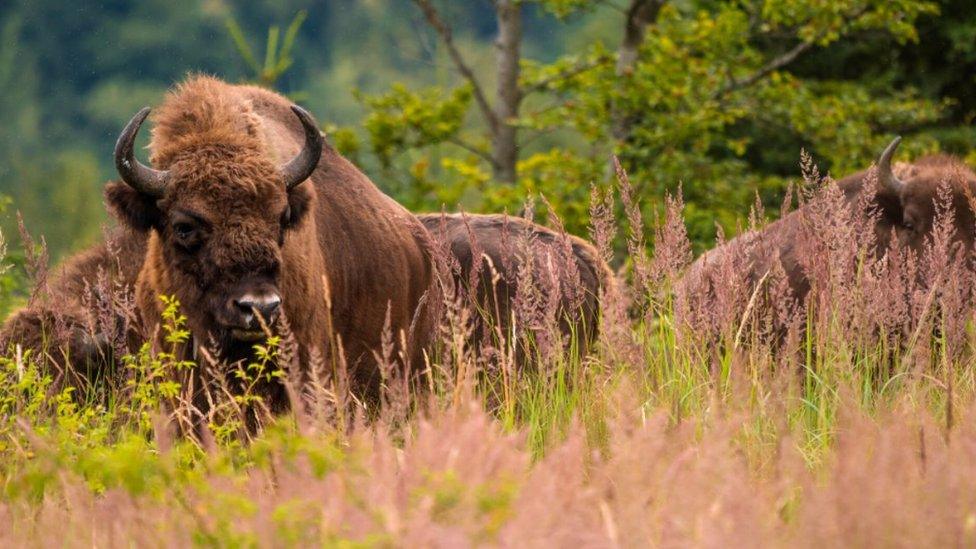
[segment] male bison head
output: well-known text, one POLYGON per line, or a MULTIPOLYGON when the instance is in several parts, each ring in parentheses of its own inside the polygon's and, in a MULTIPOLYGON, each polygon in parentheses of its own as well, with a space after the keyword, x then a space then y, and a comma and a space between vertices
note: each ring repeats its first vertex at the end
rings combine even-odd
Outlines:
POLYGON ((116 167, 124 183, 111 183, 106 192, 107 200, 123 221, 136 229, 156 232, 150 244, 148 275, 154 288, 169 288, 179 299, 192 327, 228 346, 261 338, 262 331, 257 314, 270 323, 278 314, 282 299, 279 289, 282 275, 283 249, 287 233, 299 227, 311 201, 309 190, 299 186, 311 175, 320 158, 323 139, 311 115, 297 106, 291 107, 304 129, 304 147, 292 160, 280 165, 271 159, 253 127, 250 136, 234 127, 217 127, 203 133, 191 128, 178 136, 179 143, 168 143, 167 170, 157 170, 141 164, 133 155, 133 142, 150 109, 145 107, 126 125, 115 146, 116 167))
POLYGON ((945 214, 952 216, 954 233, 952 237, 967 250, 971 250, 976 236, 976 218, 973 207, 976 196, 976 174, 958 159, 941 155, 925 157, 911 164, 905 164, 893 169, 892 158, 901 140, 896 138, 883 152, 876 165, 878 192, 878 204, 881 209, 881 218, 878 224, 879 232, 880 242, 886 242, 893 233, 898 243, 919 252, 923 250, 937 220, 938 207, 941 203, 947 208, 945 214))

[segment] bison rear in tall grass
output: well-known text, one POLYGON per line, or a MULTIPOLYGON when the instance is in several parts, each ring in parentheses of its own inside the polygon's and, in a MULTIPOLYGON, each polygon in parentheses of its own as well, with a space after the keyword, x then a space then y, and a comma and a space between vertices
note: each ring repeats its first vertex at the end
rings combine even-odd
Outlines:
POLYGON ((561 338, 563 344, 575 343, 578 352, 587 353, 599 330, 600 297, 614 280, 614 274, 589 242, 560 230, 553 230, 522 218, 504 215, 440 214, 418 214, 421 222, 446 249, 455 297, 471 308, 472 340, 477 347, 514 350, 524 364, 528 340, 533 339, 532 344, 555 343, 554 339, 561 338))
POLYGON ((857 332, 890 334, 914 330, 920 322, 931 322, 937 304, 953 289, 952 308, 965 318, 965 304, 972 304, 975 296, 963 295, 973 272, 973 245, 976 232, 972 197, 976 196, 976 174, 960 160, 945 155, 923 157, 913 163, 893 165, 893 157, 901 139, 896 139, 884 150, 873 168, 834 181, 821 177, 808 156, 803 163, 809 191, 800 195, 800 207, 763 228, 756 228, 719 245, 697 259, 682 278, 678 288, 677 312, 686 325, 739 342, 749 335, 780 340, 788 332, 801 333, 810 315, 830 313, 857 332), (830 305, 839 301, 848 303, 848 307, 839 309, 830 305))

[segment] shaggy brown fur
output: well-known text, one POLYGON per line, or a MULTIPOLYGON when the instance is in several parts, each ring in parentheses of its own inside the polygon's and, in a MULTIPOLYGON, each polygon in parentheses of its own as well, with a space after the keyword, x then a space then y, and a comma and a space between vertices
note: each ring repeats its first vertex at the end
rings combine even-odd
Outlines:
MULTIPOLYGON (((233 361, 251 357, 253 343, 239 338, 227 303, 243 291, 272 288, 282 299, 281 307, 304 354, 317 348, 329 363, 334 358, 344 358, 352 373, 353 390, 374 402, 380 382, 375 358, 386 326, 399 343, 401 332, 409 348, 400 350, 411 368, 419 365, 433 322, 423 297, 433 289, 434 280, 427 233, 414 216, 377 189, 370 180, 327 144, 310 179, 287 193, 279 167, 297 154, 304 142, 302 126, 285 98, 258 87, 230 85, 211 77, 193 77, 174 89, 155 112, 150 156, 155 168, 169 170, 170 178, 162 199, 154 199, 121 182, 110 183, 105 190, 109 208, 131 231, 123 231, 121 248, 137 252, 123 257, 122 280, 134 280, 136 300, 144 333, 159 333, 161 296, 177 296, 197 346, 215 342, 222 359, 233 361), (333 342, 340 341, 345 355, 336 357, 333 342)), ((95 268, 114 261, 101 245, 71 260, 62 277, 65 295, 71 295, 95 268)), ((9 321, 5 340, 32 344, 38 331, 34 313, 25 313, 9 321)), ((276 383, 266 388, 273 410, 287 405, 283 388, 276 383)))
POLYGON ((597 334, 600 292, 613 280, 613 274, 590 243, 574 236, 561 234, 521 218, 497 215, 443 214, 421 214, 417 217, 442 245, 446 246, 457 263, 453 272, 454 284, 473 296, 479 313, 475 315, 474 341, 495 340, 498 333, 508 334, 519 291, 519 280, 525 280, 522 269, 555 270, 557 283, 546 282, 539 290, 558 293, 555 314, 567 336, 572 331, 578 334, 581 351, 585 352, 597 334), (568 249, 572 262, 570 266, 561 265, 563 249, 568 249), (527 264, 527 254, 531 256, 533 264, 527 264), (487 333, 491 327, 501 328, 487 333))
POLYGON ((432 266, 422 241, 423 230, 411 214, 380 191, 369 179, 328 145, 309 182, 288 193, 276 168, 297 154, 303 145, 302 129, 285 98, 258 87, 229 85, 214 78, 194 77, 174 89, 155 113, 150 156, 157 169, 168 169, 173 177, 163 200, 132 208, 142 198, 128 186, 116 185, 108 190, 110 204, 136 227, 148 211, 152 224, 145 263, 137 281, 137 299, 146 324, 159 322, 160 295, 178 296, 197 342, 215 336, 229 359, 238 358, 246 344, 231 341, 226 331, 225 302, 232 292, 255 282, 276 286, 295 337, 304 348, 317 348, 330 355, 331 328, 340 339, 358 392, 371 397, 380 386, 373 353, 379 350, 387 319, 394 335, 409 334, 411 348, 404 351, 414 366, 421 364, 421 351, 429 332, 427 315, 418 308, 424 295, 433 288, 432 266), (188 222, 184 215, 192 217, 201 240, 190 254, 174 232, 174 224, 188 222))
POLYGON ((132 342, 140 338, 137 319, 124 316, 126 312, 125 304, 117 302, 131 299, 133 286, 145 255, 146 238, 144 234, 117 227, 106 233, 105 241, 76 254, 67 260, 54 272, 49 284, 39 290, 29 305, 11 315, 0 330, 0 350, 6 352, 18 343, 22 349, 44 354, 45 361, 58 369, 54 378, 79 386, 104 373, 103 369, 111 363, 117 349, 131 348, 132 342))
MULTIPOLYGON (((904 184, 900 194, 876 185, 872 170, 866 170, 844 178, 837 182, 847 204, 854 210, 863 192, 875 192, 874 201, 868 201, 869 209, 877 209, 877 220, 874 227, 877 254, 882 254, 892 245, 892 235, 899 244, 918 252, 922 252, 935 220, 935 204, 940 186, 948 185, 951 191, 956 240, 971 253, 976 235, 976 224, 970 198, 976 196, 976 174, 960 160, 943 154, 922 158, 911 164, 901 164, 895 167, 895 173, 904 184)), ((805 217, 812 204, 806 204, 761 230, 745 233, 704 254, 693 263, 681 282, 681 286, 690 300, 710 299, 712 282, 725 258, 743 254, 747 257, 748 276, 754 287, 767 274, 781 265, 795 298, 802 303, 811 288, 798 247, 808 229, 805 217)), ((870 213, 854 211, 858 215, 870 213)))

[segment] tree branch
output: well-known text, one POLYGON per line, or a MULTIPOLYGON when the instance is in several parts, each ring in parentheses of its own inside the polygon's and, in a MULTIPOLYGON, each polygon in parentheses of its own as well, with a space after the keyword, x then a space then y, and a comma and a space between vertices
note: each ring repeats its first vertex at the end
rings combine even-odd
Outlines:
MULTIPOLYGON (((625 13, 624 28, 624 36, 618 49, 615 73, 618 78, 618 86, 622 85, 621 80, 632 73, 638 57, 640 47, 644 42, 647 26, 655 21, 667 0, 631 0, 625 13)), ((630 134, 632 123, 627 113, 623 112, 615 101, 610 104, 611 116, 611 133, 617 142, 626 141, 630 134)))
POLYGON ((667 0, 632 0, 625 13, 624 36, 619 51, 617 70, 618 76, 622 75, 631 70, 636 60, 639 47, 643 42, 647 26, 654 22, 667 0))
POLYGON ((481 86, 474 73, 464 60, 454 41, 452 29, 442 20, 436 9, 429 0, 412 0, 420 8, 431 27, 438 33, 448 50, 450 56, 461 75, 471 84, 474 96, 481 112, 493 133, 497 130, 498 122, 497 118, 481 86))
POLYGON ((458 137, 452 137, 447 140, 447 142, 468 151, 486 161, 493 167, 495 166, 495 161, 489 153, 458 137))
MULTIPOLYGON (((740 81, 730 77, 730 82, 713 94, 712 99, 719 99, 731 92, 751 86, 778 70, 783 68, 792 63, 801 55, 810 49, 821 39, 825 36, 827 31, 823 31, 811 40, 801 42, 786 52, 772 59, 752 74, 740 81)), ((868 11, 868 7, 864 6, 844 18, 845 24, 856 20, 868 11)))
POLYGON ((522 5, 520 0, 495 0, 495 8, 498 31, 494 45, 496 56, 497 94, 494 113, 497 122, 497 126, 492 138, 493 154, 495 161, 494 176, 496 180, 506 183, 515 183, 517 176, 517 163, 519 155, 517 135, 519 128, 512 122, 518 118, 523 95, 520 85, 520 72, 522 33, 522 5))
POLYGON ((612 56, 606 55, 602 55, 597 58, 581 62, 565 70, 534 83, 524 89, 523 95, 527 95, 545 90, 547 87, 556 82, 572 78, 588 71, 610 60, 612 56))
POLYGON ((718 99, 734 91, 751 86, 766 77, 773 72, 782 68, 795 61, 798 56, 813 47, 814 42, 801 42, 786 52, 770 61, 755 72, 742 80, 736 80, 730 77, 730 82, 713 95, 713 99, 718 99))

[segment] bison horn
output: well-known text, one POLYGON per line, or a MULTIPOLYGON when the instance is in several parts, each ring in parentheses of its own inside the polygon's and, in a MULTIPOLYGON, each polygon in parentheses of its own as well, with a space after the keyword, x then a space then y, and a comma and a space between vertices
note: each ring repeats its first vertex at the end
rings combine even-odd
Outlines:
POLYGON ((901 137, 896 137, 884 150, 881 154, 876 163, 878 183, 881 188, 889 189, 897 195, 902 191, 904 184, 894 174, 892 170, 892 158, 901 141, 901 137))
POLYGON ((298 155, 280 168, 288 191, 290 191, 309 177, 317 166, 321 156, 323 144, 323 138, 312 115, 300 107, 293 105, 291 109, 299 119, 304 129, 305 141, 304 147, 298 155))
POLYGON ((142 124, 150 112, 150 107, 144 107, 127 124, 120 135, 115 146, 114 157, 117 170, 122 179, 132 188, 150 197, 159 198, 163 196, 167 184, 168 172, 154 169, 144 165, 135 158, 134 151, 134 144, 135 138, 142 124))

